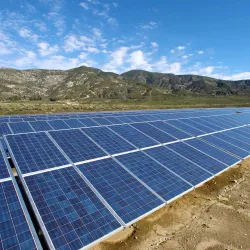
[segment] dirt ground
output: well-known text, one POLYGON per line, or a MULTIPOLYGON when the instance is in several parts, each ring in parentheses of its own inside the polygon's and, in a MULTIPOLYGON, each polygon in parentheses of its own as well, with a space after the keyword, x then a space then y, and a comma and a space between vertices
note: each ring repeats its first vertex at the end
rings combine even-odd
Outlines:
POLYGON ((193 250, 223 250, 250 249, 250 167, 250 159, 248 159, 200 187, 151 215, 143 219, 131 227, 113 236, 107 240, 95 246, 90 250, 145 250, 149 249, 170 250, 193 250))

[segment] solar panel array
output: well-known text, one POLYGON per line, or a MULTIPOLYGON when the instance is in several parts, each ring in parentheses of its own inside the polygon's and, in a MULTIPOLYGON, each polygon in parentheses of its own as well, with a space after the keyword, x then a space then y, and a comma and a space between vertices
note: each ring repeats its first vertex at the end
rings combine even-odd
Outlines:
MULTIPOLYGON (((10 192, 11 188, 6 183, 14 185, 14 191, 18 188, 14 181, 14 177, 10 173, 10 167, 6 165, 6 152, 10 155, 44 236, 50 249, 74 249, 87 248, 95 244, 153 212, 231 167, 250 155, 250 109, 244 108, 231 108, 227 109, 202 109, 166 110, 60 114, 46 115, 0 116, 0 132, 3 137, 2 142, 7 151, 3 152, 0 158, 0 183, 9 187, 0 192, 0 201, 13 196, 15 192, 10 192)), ((30 230, 29 249, 42 247, 37 242, 34 230, 30 230)), ((8 228, 9 222, 4 226, 7 236, 20 237, 17 231, 8 228)), ((0 209, 0 223, 4 223, 9 217, 5 213, 6 209, 4 204, 0 209)), ((25 204, 20 203, 20 194, 16 193, 21 209, 26 216, 25 204)), ((13 246, 4 237, 3 249, 8 249, 13 246)), ((25 217, 27 225, 33 223, 25 217)), ((9 209, 10 216, 17 214, 9 209)), ((5 202, 12 202, 15 198, 11 198, 5 202)), ((21 246, 22 241, 18 240, 17 245, 21 246)))

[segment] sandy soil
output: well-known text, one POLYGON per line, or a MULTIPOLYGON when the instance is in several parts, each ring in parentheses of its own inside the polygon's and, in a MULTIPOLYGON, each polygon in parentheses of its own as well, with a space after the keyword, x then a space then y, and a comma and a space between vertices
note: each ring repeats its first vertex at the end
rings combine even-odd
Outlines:
POLYGON ((95 246, 90 250, 144 250, 148 249, 171 250, 177 250, 190 249, 201 250, 250 249, 250 173, 249 169, 250 163, 250 158, 195 190, 135 224, 130 228, 113 236, 107 240, 95 246))

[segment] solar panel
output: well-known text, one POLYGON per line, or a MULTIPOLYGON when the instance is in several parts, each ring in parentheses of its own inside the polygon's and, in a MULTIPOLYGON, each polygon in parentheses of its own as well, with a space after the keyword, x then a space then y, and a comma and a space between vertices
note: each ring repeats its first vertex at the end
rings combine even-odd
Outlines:
POLYGON ((195 136, 196 136, 204 134, 204 132, 197 129, 188 125, 189 124, 182 123, 181 121, 177 120, 168 120, 167 123, 170 123, 168 124, 172 125, 177 128, 183 130, 183 131, 195 136))
MULTIPOLYGON (((213 119, 211 122, 210 122, 205 119, 205 117, 200 117, 202 118, 193 118, 193 120, 198 122, 206 126, 210 127, 215 130, 218 131, 225 129, 226 127, 218 123, 215 123, 213 119)), ((214 119, 216 119, 215 117, 214 119)))
POLYGON ((134 153, 127 154, 116 157, 117 160, 119 161, 135 175, 139 178, 166 201, 169 201, 174 198, 180 195, 193 187, 187 183, 153 160, 142 152, 136 152, 134 153))
POLYGON ((185 142, 187 143, 187 144, 192 146, 213 157, 223 162, 229 166, 233 165, 234 164, 240 160, 234 156, 227 153, 215 147, 214 147, 207 143, 198 139, 193 139, 185 142))
POLYGON ((48 122, 48 123, 52 128, 56 130, 64 129, 68 129, 71 127, 69 126, 62 120, 51 120, 49 121, 48 122))
POLYGON ((110 154, 115 154, 133 150, 137 149, 111 130, 106 127, 95 127, 93 128, 82 129, 82 131, 86 133, 89 136, 106 151, 110 154))
POLYGON ((225 122, 225 117, 224 115, 222 118, 224 121, 223 123, 220 117, 216 116, 214 117, 203 117, 198 119, 202 119, 202 121, 204 121, 208 122, 212 124, 214 124, 221 127, 223 129, 219 129, 221 130, 231 128, 235 126, 227 122, 225 122))
POLYGON ((131 120, 133 121, 131 122, 143 122, 144 120, 140 118, 140 116, 133 115, 130 115, 126 117, 129 118, 131 120))
POLYGON ((185 139, 191 137, 190 135, 170 125, 165 123, 166 122, 159 121, 155 121, 157 122, 152 122, 148 123, 156 127, 178 139, 185 139))
POLYGON ((249 154, 250 153, 234 145, 220 139, 214 136, 210 135, 211 136, 205 136, 201 138, 201 139, 225 150, 241 158, 244 158, 248 156, 249 154))
POLYGON ((114 117, 106 117, 104 118, 113 124, 123 124, 123 122, 118 119, 120 118, 114 117))
POLYGON ((222 133, 218 133, 214 135, 216 137, 232 144, 234 144, 234 145, 239 147, 249 152, 250 152, 250 144, 248 144, 244 142, 229 136, 227 136, 224 132, 222 133))
POLYGON ((110 126, 109 128, 111 129, 133 144, 137 147, 140 148, 148 147, 151 146, 159 144, 159 143, 152 139, 147 136, 129 125, 123 124, 125 125, 120 125, 110 126))
POLYGON ((69 164, 69 163, 53 143, 43 131, 39 133, 32 133, 26 134, 10 135, 6 137, 9 146, 11 150, 22 173, 26 173, 38 171, 51 168, 65 165, 69 164))
POLYGON ((195 127, 195 128, 200 130, 206 133, 211 133, 216 131, 216 130, 211 128, 211 126, 209 127, 206 126, 201 124, 202 123, 195 122, 197 121, 192 120, 192 118, 188 119, 182 119, 181 122, 182 122, 193 127, 195 127))
POLYGON ((203 182, 212 177, 213 175, 208 172, 192 162, 182 157, 178 154, 172 151, 168 148, 163 146, 159 147, 146 150, 144 151, 156 160, 181 177, 190 183, 195 186, 198 185, 203 182))
POLYGON ((19 200, 15 189, 12 181, 8 181, 4 182, 0 182, 0 249, 6 250, 9 249, 37 249, 37 247, 30 229, 26 219, 26 215, 25 215, 19 200))
POLYGON ((176 138, 154 127, 147 123, 135 123, 130 125, 132 126, 149 136, 157 141, 161 143, 166 143, 178 140, 176 138))
POLYGON ((28 122, 19 122, 17 123, 11 123, 9 124, 14 134, 21 133, 23 133, 34 132, 34 131, 28 122))
POLYGON ((91 183, 100 193, 109 204, 126 224, 138 219, 140 217, 163 204, 163 202, 152 193, 144 186, 117 163, 113 159, 109 158, 104 160, 84 164, 77 166, 80 170, 88 179, 91 183))
POLYGON ((0 180, 6 178, 10 177, 9 173, 7 169, 6 163, 5 163, 3 155, 0 149, 0 180))
POLYGON ((18 118, 10 117, 9 120, 9 122, 20 122, 24 120, 22 118, 18 118))
POLYGON ((0 126, 0 136, 2 136, 8 134, 12 134, 12 133, 10 129, 11 128, 9 128, 7 123, 1 123, 0 126))
POLYGON ((93 117, 92 120, 93 120, 99 124, 102 125, 112 125, 112 123, 106 119, 105 118, 97 117, 93 117))
POLYGON ((100 125, 92 120, 93 119, 87 118, 80 118, 78 120, 85 126, 87 127, 98 126, 100 125))
POLYGON ((101 149, 84 134, 80 131, 80 130, 76 129, 75 130, 71 130, 53 131, 49 132, 49 133, 57 143, 63 150, 70 159, 75 163, 88 160, 97 158, 105 156, 108 156, 101 149))
POLYGON ((225 134, 226 135, 234 138, 247 144, 249 144, 250 142, 249 138, 244 135, 238 133, 236 129, 234 130, 232 130, 223 132, 223 134, 225 134))
POLYGON ((169 148, 180 154, 193 162, 197 164, 208 171, 213 174, 216 174, 222 171, 228 167, 224 164, 199 151, 181 142, 177 143, 176 143, 168 145, 169 148))
POLYGON ((33 121, 35 122, 30 122, 30 124, 34 129, 36 132, 45 131, 53 130, 51 126, 46 122, 48 121, 33 121))
POLYGON ((57 170, 25 177, 25 181, 43 222, 46 229, 54 249, 80 249, 109 234, 120 228, 120 225, 113 216, 87 185, 73 167, 57 170))
POLYGON ((128 116, 119 116, 119 120, 123 122, 124 123, 132 123, 133 121, 131 119, 130 120, 128 116))
POLYGON ((62 120, 71 128, 80 128, 85 126, 77 119, 69 119, 67 120, 62 120))

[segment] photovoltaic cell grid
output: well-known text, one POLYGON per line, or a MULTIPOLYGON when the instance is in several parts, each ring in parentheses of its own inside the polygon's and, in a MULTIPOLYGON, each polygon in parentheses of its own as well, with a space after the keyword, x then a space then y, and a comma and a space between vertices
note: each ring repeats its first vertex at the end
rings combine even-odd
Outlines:
POLYGON ((169 135, 162 131, 157 128, 154 127, 149 124, 145 123, 136 123, 131 125, 131 126, 135 127, 135 128, 149 136, 155 140, 161 143, 166 143, 174 141, 178 140, 177 139, 170 135, 169 135))
POLYGON ((9 123, 9 125, 14 134, 21 133, 25 133, 34 132, 34 131, 31 126, 30 126, 28 122, 19 122, 17 123, 9 123))
POLYGON ((131 175, 112 159, 111 158, 103 160, 85 164, 77 166, 80 170, 88 179, 91 183, 100 193, 106 200, 125 223, 129 223, 133 221, 154 209, 163 204, 163 202, 153 194, 131 175))
POLYGON ((6 250, 9 249, 18 249, 22 250, 29 249, 37 249, 32 235, 27 222, 23 211, 16 192, 14 187, 12 181, 7 181, 5 182, 0 182, 0 249, 6 250))
POLYGON ((158 142, 152 139, 146 135, 137 130, 131 126, 129 125, 118 125, 114 126, 110 126, 109 128, 111 129, 133 144, 134 145, 139 148, 142 148, 151 146, 159 144, 158 142))
POLYGON ((71 127, 69 126, 62 120, 50 120, 52 121, 48 121, 48 123, 52 128, 56 130, 64 129, 68 129, 71 127))
POLYGON ((106 153, 87 137, 84 133, 77 129, 73 130, 69 130, 53 131, 49 132, 49 133, 60 147, 61 147, 66 154, 71 160, 71 161, 75 163, 105 156, 107 156, 106 153))
POLYGON ((38 210, 51 240, 52 240, 55 249, 79 249, 90 244, 95 241, 105 236, 121 227, 121 226, 88 186, 86 184, 74 168, 66 168, 62 169, 25 177, 25 181, 38 210))
POLYGON ((212 135, 208 135, 201 138, 201 140, 203 140, 227 151, 241 158, 244 158, 248 156, 249 154, 250 153, 234 145, 220 139, 212 135))
POLYGON ((30 124, 34 129, 36 132, 45 131, 53 130, 53 128, 45 121, 36 121, 34 122, 30 122, 30 124))
POLYGON ((69 163, 63 155, 44 132, 36 133, 14 135, 10 135, 6 137, 8 143, 14 155, 17 162, 19 168, 23 174, 42 170, 69 164, 69 163))
POLYGON ((110 154, 122 153, 123 152, 130 151, 136 149, 136 148, 127 142, 111 130, 106 127, 93 127, 95 128, 90 128, 82 129, 82 131, 92 138, 99 145, 110 154))
POLYGON ((1 123, 0 126, 0 136, 2 136, 8 134, 12 134, 12 133, 10 129, 11 128, 9 128, 7 123, 1 123))
POLYGON ((195 186, 199 184, 212 177, 213 175, 200 167, 194 163, 182 157, 168 148, 163 146, 161 146, 161 147, 149 149, 145 151, 148 154, 163 165, 190 183, 195 186))
POLYGON ((176 143, 168 145, 169 148, 173 150, 192 161, 197 164, 201 166, 208 171, 213 174, 216 174, 227 168, 227 166, 221 162, 220 162, 201 152, 181 142, 177 142, 179 143, 176 143))
POLYGON ((7 169, 6 163, 5 163, 3 155, 0 149, 0 180, 6 178, 10 177, 9 173, 7 169))
POLYGON ((239 158, 236 158, 236 157, 221 150, 213 146, 198 139, 191 139, 193 140, 186 141, 187 144, 194 147, 199 150, 223 162, 229 166, 233 165, 234 164, 239 161, 239 158))
POLYGON ((192 188, 192 186, 187 183, 156 162, 145 154, 140 152, 133 153, 122 155, 115 158, 120 162, 127 168, 135 175, 146 184, 160 196, 166 201, 168 201, 192 188))

